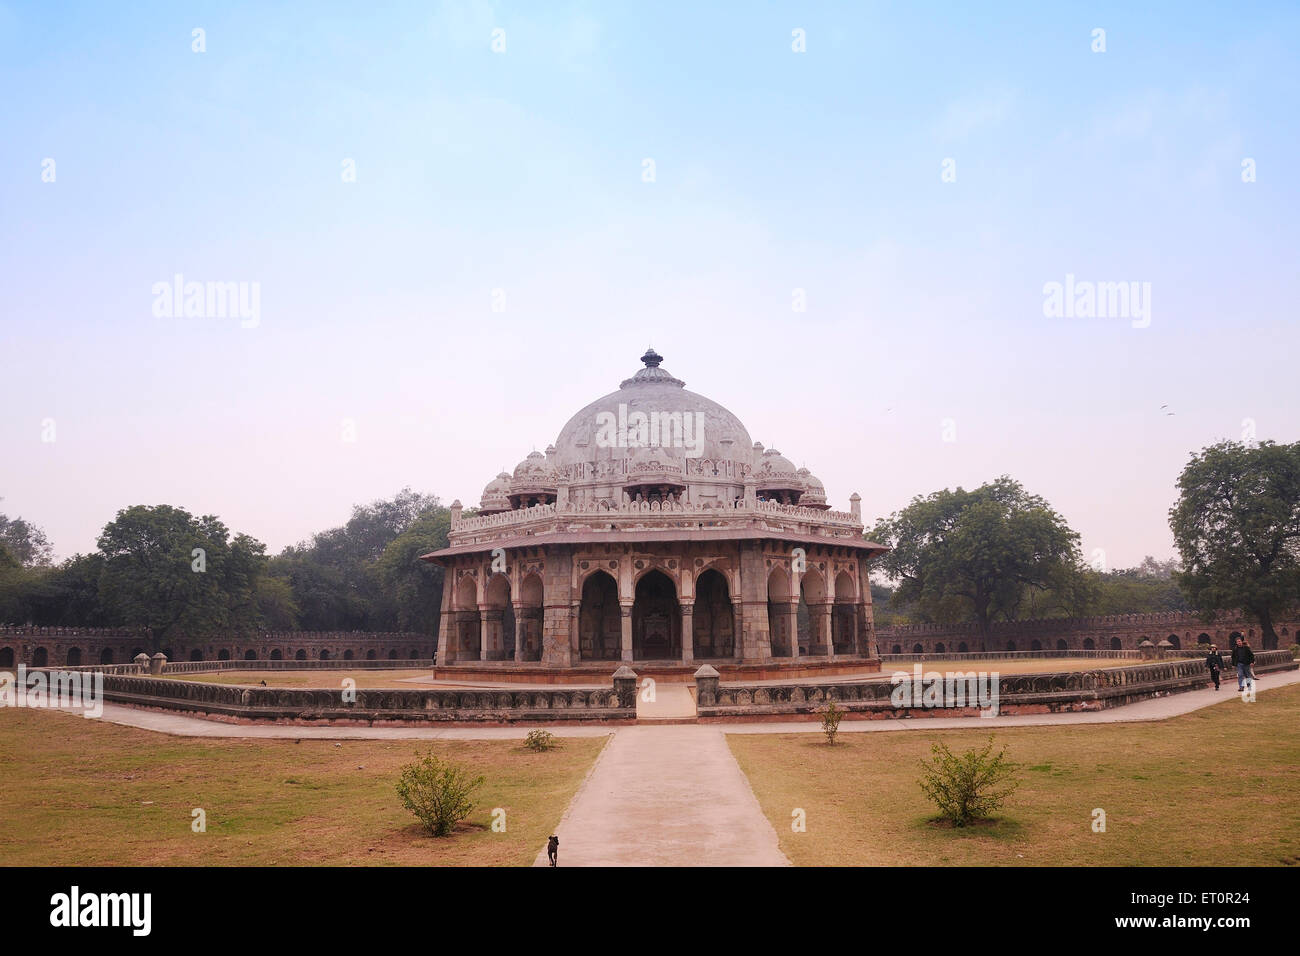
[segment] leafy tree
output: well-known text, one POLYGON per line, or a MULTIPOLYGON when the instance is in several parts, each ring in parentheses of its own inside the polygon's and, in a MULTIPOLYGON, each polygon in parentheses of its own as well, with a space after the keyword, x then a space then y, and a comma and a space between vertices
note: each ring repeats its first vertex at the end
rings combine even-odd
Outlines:
POLYGON ((1273 621, 1300 599, 1300 443, 1281 445, 1268 441, 1255 445, 1226 441, 1207 447, 1193 457, 1178 478, 1179 499, 1170 512, 1170 523, 1185 569, 1177 578, 1195 606, 1211 614, 1218 610, 1238 609, 1261 625, 1265 648, 1276 648, 1278 640, 1273 621))
POLYGON ((27 567, 37 566, 44 567, 51 565, 52 548, 43 530, 20 517, 12 518, 0 513, 0 542, 20 565, 27 567))
POLYGON ((161 505, 125 508, 105 528, 98 541, 104 564, 100 582, 100 597, 112 616, 124 625, 149 629, 156 650, 174 629, 191 634, 213 633, 223 628, 246 629, 257 624, 253 591, 264 546, 243 534, 230 542, 228 529, 214 516, 194 517, 182 509, 161 505))
POLYGON ((913 603, 928 619, 943 622, 974 620, 986 636, 994 619, 1014 620, 1021 616, 1027 593, 1075 588, 1082 573, 1078 547, 1079 537, 1041 497, 1028 494, 1019 483, 1005 476, 972 491, 947 489, 914 499, 906 508, 879 522, 868 537, 894 549, 879 559, 879 567, 898 584, 893 599, 902 604, 913 603))
POLYGON ((417 520, 386 547, 378 563, 378 574, 385 592, 393 599, 396 606, 396 624, 398 628, 433 635, 437 635, 443 586, 443 567, 419 560, 421 555, 447 547, 450 528, 450 510, 436 507, 417 520))

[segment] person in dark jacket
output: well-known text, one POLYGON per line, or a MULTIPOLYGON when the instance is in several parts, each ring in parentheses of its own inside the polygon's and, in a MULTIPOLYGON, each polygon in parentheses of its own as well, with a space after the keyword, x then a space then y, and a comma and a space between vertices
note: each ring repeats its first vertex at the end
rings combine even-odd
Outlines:
POLYGON ((1238 681, 1238 691, 1244 690, 1245 671, 1245 667, 1241 660, 1241 654, 1243 639, 1239 636, 1233 639, 1233 645, 1231 651, 1231 662, 1235 669, 1238 681))
POLYGON ((1239 667, 1244 676, 1243 689, 1247 683, 1253 688, 1255 681, 1255 676, 1253 672, 1254 654, 1247 640, 1243 639, 1238 653, 1239 667))
POLYGON ((1205 663, 1210 672, 1214 684, 1214 688, 1216 692, 1220 689, 1220 673, 1224 666, 1224 661, 1216 645, 1211 645, 1209 654, 1207 656, 1205 663))

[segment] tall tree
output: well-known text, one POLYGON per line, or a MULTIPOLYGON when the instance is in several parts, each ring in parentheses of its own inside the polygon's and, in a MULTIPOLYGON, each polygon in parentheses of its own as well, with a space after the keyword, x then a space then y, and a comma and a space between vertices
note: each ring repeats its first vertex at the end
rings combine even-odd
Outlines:
POLYGON ((256 603, 253 593, 264 546, 242 534, 231 543, 227 529, 215 516, 194 517, 182 509, 163 505, 131 507, 120 512, 105 528, 98 541, 104 563, 99 595, 109 613, 124 625, 150 629, 155 651, 171 633, 206 634, 226 628, 246 629, 256 624, 256 603))
POLYGON ((21 565, 28 567, 37 566, 42 567, 49 566, 51 562, 52 548, 42 529, 20 517, 11 518, 0 512, 0 542, 21 565))
POLYGON ((450 510, 437 506, 418 519, 388 545, 378 563, 378 573, 385 592, 393 598, 397 609, 396 627, 405 630, 409 629, 436 637, 438 630, 443 582, 443 567, 419 560, 420 556, 447 546, 450 527, 450 510))
POLYGON ((1028 592, 1069 589, 1082 573, 1078 548, 1079 537, 1043 498, 1027 493, 1019 483, 1005 476, 972 491, 947 489, 913 499, 906 508, 879 522, 869 537, 893 549, 879 560, 880 569, 898 584, 892 599, 902 605, 914 604, 929 619, 944 622, 974 620, 986 636, 994 619, 1017 620, 1028 592))
POLYGON ((1276 648, 1278 641, 1273 622, 1280 613, 1300 602, 1300 443, 1279 445, 1267 440, 1256 445, 1226 441, 1207 447, 1193 457, 1178 478, 1179 499, 1170 512, 1170 524, 1186 570, 1177 577, 1194 606, 1211 613, 1217 610, 1239 610, 1260 623, 1265 648, 1276 648))

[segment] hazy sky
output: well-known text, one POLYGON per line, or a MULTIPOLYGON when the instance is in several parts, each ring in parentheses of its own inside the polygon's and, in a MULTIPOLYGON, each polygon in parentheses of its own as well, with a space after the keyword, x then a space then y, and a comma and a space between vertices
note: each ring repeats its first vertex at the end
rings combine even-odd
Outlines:
POLYGON ((351 506, 410 486, 474 506, 489 478, 552 441, 570 415, 632 373, 651 342, 673 375, 737 413, 755 438, 817 473, 837 509, 857 490, 868 523, 924 493, 1010 474, 1052 503, 1113 568, 1174 554, 1167 519, 1177 475, 1193 450, 1252 426, 1260 439, 1300 440, 1298 296, 1300 15, 1295 4, 1039 5, 588 3, 218 4, 0 4, 0 408, 0 510, 44 526, 60 557, 88 550, 118 508, 162 502, 217 516, 277 549, 346 519, 351 506), (1149 287, 1148 318, 1045 316, 1045 284, 1067 279, 1149 287), (154 284, 190 281, 257 283, 257 320, 160 315, 154 284))

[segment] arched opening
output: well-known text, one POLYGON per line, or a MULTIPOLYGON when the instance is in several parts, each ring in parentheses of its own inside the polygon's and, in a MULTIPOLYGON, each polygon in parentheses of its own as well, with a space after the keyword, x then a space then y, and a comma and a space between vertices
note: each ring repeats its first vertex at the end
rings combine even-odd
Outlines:
POLYGON ((0 648, 0 668, 13 668, 14 664, 14 649, 11 647, 0 648))
POLYGON ((1068 650, 1067 642, 1063 639, 1058 639, 1056 643, 1056 649, 1059 651, 1063 651, 1068 650))
POLYGON ((218 653, 218 661, 226 661, 230 660, 231 655, 229 650, 222 648, 218 653))
POLYGON ((921 654, 924 652, 922 643, 917 643, 913 645, 912 652, 914 654, 921 654))
POLYGON ((192 662, 201 662, 203 659, 203 653, 201 649, 195 648, 190 651, 189 656, 189 660, 192 662))
POLYGON ((1167 639, 1174 649, 1181 649, 1181 640, 1179 635, 1175 634, 1170 634, 1167 639))
POLYGON ((1110 642, 1110 650, 1122 650, 1122 643, 1121 639, 1117 637, 1113 637, 1110 642))
POLYGON ((245 652, 244 657, 245 661, 256 661, 258 658, 257 651, 250 649, 245 652))
POLYGON ((946 650, 945 644, 942 642, 938 642, 935 647, 935 654, 944 654, 946 650))
POLYGON ((374 649, 367 649, 366 656, 366 660, 376 660, 376 653, 374 649))
POLYGON ((353 660, 354 656, 352 649, 347 649, 344 651, 343 660, 348 661, 353 660))
POLYGON ((1015 652, 1017 649, 1015 641, 1008 641, 1006 645, 1006 651, 1011 652, 1015 652))
POLYGON ((1093 638, 1085 638, 1082 643, 1083 649, 1088 650, 1095 650, 1095 645, 1093 638))
POLYGON ((968 644, 965 642, 960 642, 957 649, 959 653, 963 654, 968 653, 968 644))
POLYGON ((78 647, 73 647, 68 650, 66 658, 66 666, 80 666, 82 662, 82 650, 78 647))
POLYGON ((856 650, 857 612, 855 601, 855 589, 853 578, 846 571, 842 571, 835 577, 834 594, 831 621, 832 648, 836 654, 853 654, 856 650))
POLYGON ((782 657, 798 657, 798 637, 797 604, 794 608, 796 613, 792 615, 790 573, 784 566, 775 566, 768 576, 767 585, 768 621, 772 655, 782 657))
POLYGON ((419 657, 418 649, 411 649, 408 654, 408 660, 417 660, 419 657))
POLYGON ((37 646, 32 653, 32 667, 43 667, 48 666, 48 649, 42 646, 37 646))
POLYGON ((800 601, 798 613, 799 641, 802 654, 828 656, 830 606, 827 602, 825 582, 817 571, 810 570, 803 575, 800 584, 800 601))
POLYGON ((104 648, 101 652, 99 660, 99 663, 103 665, 109 665, 113 663, 113 651, 109 648, 104 648))
POLYGON ((692 629, 693 633, 693 653, 696 658, 732 658, 735 652, 734 614, 727 581, 723 574, 715 569, 711 568, 706 570, 696 579, 692 629))
POLYGON ((1212 643, 1210 636, 1206 633, 1203 632, 1197 636, 1197 645, 1208 645, 1212 643))
POLYGON ((1266 632, 1262 636, 1262 650, 1273 650, 1278 648, 1278 638, 1276 630, 1271 638, 1266 632))
POLYGON ((579 613, 579 656, 581 660, 617 660, 621 658, 621 614, 615 580, 602 570, 592 573, 583 583, 579 613))
POLYGON ((394 649, 389 651, 388 658, 390 660, 394 660, 398 659, 398 653, 396 649, 394 649))
POLYGON ((544 617, 543 597, 544 593, 542 579, 534 573, 526 576, 521 583, 519 600, 518 621, 515 629, 517 634, 518 650, 517 656, 520 661, 540 661, 542 656, 542 636, 544 617))
POLYGON ((1041 641, 1037 639, 1031 640, 1031 645, 1030 649, 1033 651, 1042 651, 1042 646, 1041 641))
POLYGON ((632 618, 633 658, 640 660, 677 659, 681 657, 681 615, 674 581, 661 571, 653 568, 636 582, 632 618))
POLYGON ((902 654, 902 648, 901 644, 894 644, 891 649, 891 653, 896 654, 902 654))
POLYGON ((319 653, 319 661, 330 661, 330 652, 326 649, 322 649, 319 653))
POLYGON ((300 661, 306 661, 308 658, 307 653, 305 649, 298 649, 295 654, 295 660, 300 661))
POLYGON ((277 648, 270 651, 270 660, 279 661, 283 659, 282 651, 277 648))
MULTIPOLYGON (((481 655, 481 620, 477 602, 477 586, 474 578, 464 575, 457 586, 454 617, 457 637, 454 654, 455 660, 479 660, 481 655)), ((397 651, 391 651, 390 659, 396 659, 397 651)))
MULTIPOLYGON (((515 623, 511 600, 511 590, 509 580, 505 574, 498 572, 489 579, 485 592, 484 603, 488 606, 484 612, 487 636, 487 646, 485 658, 489 660, 514 660, 515 623)), ((409 656, 413 659, 417 655, 413 653, 409 656)))

